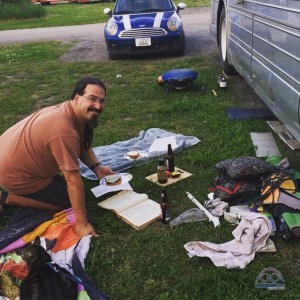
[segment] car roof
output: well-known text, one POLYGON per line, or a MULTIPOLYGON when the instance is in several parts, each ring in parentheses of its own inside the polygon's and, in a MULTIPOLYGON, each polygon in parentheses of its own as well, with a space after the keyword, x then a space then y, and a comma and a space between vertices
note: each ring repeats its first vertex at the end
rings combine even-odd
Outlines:
POLYGON ((117 0, 116 3, 113 14, 131 14, 140 13, 151 12, 166 11, 175 10, 175 8, 171 0, 117 0))

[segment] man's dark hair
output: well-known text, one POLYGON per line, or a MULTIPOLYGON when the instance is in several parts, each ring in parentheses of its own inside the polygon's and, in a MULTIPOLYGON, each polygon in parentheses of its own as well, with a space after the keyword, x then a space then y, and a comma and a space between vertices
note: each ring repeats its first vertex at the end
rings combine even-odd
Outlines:
POLYGON ((76 94, 83 95, 85 91, 86 86, 89 84, 96 85, 104 89, 106 95, 106 88, 104 83, 100 80, 94 77, 85 77, 77 82, 71 96, 72 101, 76 95, 76 94))
MULTIPOLYGON (((72 101, 75 98, 76 94, 83 95, 85 91, 86 86, 89 84, 96 85, 104 89, 106 95, 106 88, 104 83, 100 80, 94 77, 85 77, 77 82, 72 94, 71 97, 72 101)), ((84 135, 84 145, 86 149, 89 149, 91 146, 93 138, 93 130, 89 124, 85 124, 84 135)))

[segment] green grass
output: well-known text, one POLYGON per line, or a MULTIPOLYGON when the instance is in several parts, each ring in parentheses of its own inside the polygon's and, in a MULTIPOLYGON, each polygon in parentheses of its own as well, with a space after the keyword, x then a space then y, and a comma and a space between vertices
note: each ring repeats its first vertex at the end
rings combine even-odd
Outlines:
POLYGON ((34 18, 41 18, 46 16, 46 11, 44 7, 36 5, 33 5, 30 0, 21 0, 17 5, 16 3, 6 4, 0 5, 1 9, 0 10, 0 20, 14 20, 34 18))
MULTIPOLYGON (((110 61, 106 63, 61 63, 58 58, 70 47, 64 43, 50 42, 12 46, 1 46, 0 51, 0 82, 1 86, 0 101, 0 134, 9 127, 38 108, 63 101, 69 97, 76 81, 86 75, 93 75, 101 78, 106 82, 108 90, 108 105, 102 116, 100 125, 95 133, 94 146, 106 145, 136 137, 140 131, 155 127, 176 133, 198 137, 202 141, 197 145, 189 148, 176 155, 175 165, 192 173, 191 177, 169 186, 168 193, 174 218, 194 205, 186 196, 185 192, 189 191, 202 203, 206 198, 207 190, 216 174, 213 165, 223 159, 247 155, 256 156, 250 137, 250 132, 265 132, 271 130, 263 120, 229 121, 224 112, 225 108, 243 106, 248 97, 256 97, 238 76, 229 78, 227 94, 219 91, 217 85, 217 78, 221 71, 216 54, 192 58, 167 60, 157 59, 110 61), (179 90, 172 90, 165 96, 165 87, 157 85, 157 77, 167 71, 176 68, 194 68, 199 74, 193 89, 179 90), (217 97, 213 96, 212 89, 217 91, 217 97), (116 74, 122 74, 122 78, 117 78, 116 74)), ((232 240, 233 226, 221 219, 221 227, 214 228, 211 222, 191 223, 181 225, 173 230, 157 222, 140 231, 135 230, 117 218, 115 214, 97 206, 98 201, 105 200, 105 196, 95 199, 90 190, 97 182, 85 180, 87 207, 100 237, 92 240, 91 248, 86 261, 86 270, 99 288, 107 293, 114 299, 250 299, 297 299, 299 295, 299 240, 286 245, 278 236, 272 237, 278 250, 274 253, 258 253, 253 261, 243 270, 230 270, 215 267, 208 258, 188 258, 182 245, 191 241, 206 241, 221 243, 232 240), (285 281, 286 287, 285 291, 272 291, 255 288, 255 281, 260 272, 266 267, 273 267, 280 271, 285 281)), ((160 188, 144 178, 156 171, 156 161, 127 170, 134 176, 130 184, 136 192, 145 193, 152 199, 159 201, 160 188)), ((275 134, 274 136, 282 154, 290 159, 292 166, 299 166, 299 158, 275 134)), ((2 227, 9 217, 1 217, 2 227)))
MULTIPOLYGON (((12 19, 12 20, 1 20, 1 12, 0 15, 0 30, 7 30, 23 28, 31 28, 46 27, 59 26, 76 25, 98 23, 105 22, 108 20, 108 16, 103 13, 103 9, 107 7, 113 8, 114 3, 110 2, 108 3, 80 4, 75 3, 65 4, 61 4, 46 6, 42 7, 46 10, 47 14, 45 18, 34 18, 23 20, 12 19)), ((191 7, 206 6, 210 4, 209 0, 199 1, 201 0, 189 0, 185 1, 187 7, 191 7)), ((177 0, 176 4, 180 3, 177 0)))

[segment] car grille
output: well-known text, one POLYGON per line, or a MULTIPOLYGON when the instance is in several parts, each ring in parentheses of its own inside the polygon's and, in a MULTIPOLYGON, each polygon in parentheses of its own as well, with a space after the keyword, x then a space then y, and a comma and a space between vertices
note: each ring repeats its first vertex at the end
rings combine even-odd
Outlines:
POLYGON ((162 28, 144 28, 142 29, 135 29, 125 30, 120 33, 119 37, 122 38, 133 38, 142 37, 159 36, 163 36, 167 34, 166 30, 162 28))

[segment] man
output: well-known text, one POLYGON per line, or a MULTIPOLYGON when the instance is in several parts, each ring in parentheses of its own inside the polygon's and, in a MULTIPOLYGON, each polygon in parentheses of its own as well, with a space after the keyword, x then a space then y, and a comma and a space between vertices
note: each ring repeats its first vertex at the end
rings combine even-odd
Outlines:
POLYGON ((7 192, 0 192, 0 207, 2 212, 8 206, 15 206, 46 211, 53 213, 72 206, 76 222, 75 231, 80 236, 91 234, 96 237, 96 232, 88 221, 85 204, 84 186, 79 169, 79 159, 84 163, 100 178, 115 173, 109 168, 101 165, 91 148, 93 129, 97 126, 99 117, 104 108, 106 93, 104 82, 92 77, 87 77, 77 82, 70 100, 57 105, 44 108, 34 113, 5 131, 0 137, 0 186, 7 192))

